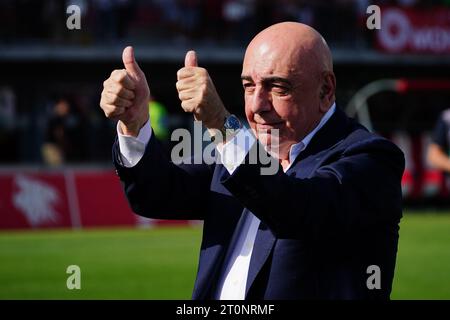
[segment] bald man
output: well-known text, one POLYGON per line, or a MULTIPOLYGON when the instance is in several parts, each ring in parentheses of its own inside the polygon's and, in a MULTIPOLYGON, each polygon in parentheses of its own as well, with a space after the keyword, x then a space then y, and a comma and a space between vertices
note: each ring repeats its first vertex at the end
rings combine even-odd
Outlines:
POLYGON ((193 299, 389 299, 393 280, 401 215, 401 179, 404 168, 404 155, 394 144, 369 132, 362 126, 347 117, 335 104, 336 83, 330 50, 322 36, 309 26, 288 22, 274 25, 264 30, 253 39, 246 50, 241 78, 244 90, 245 112, 250 130, 225 108, 206 70, 198 66, 196 54, 192 51, 187 53, 184 67, 178 71, 176 84, 182 108, 205 126, 214 138, 218 161, 213 164, 175 164, 166 158, 152 132, 146 108, 150 93, 144 74, 137 64, 131 46, 125 49, 123 55, 125 69, 115 70, 105 82, 100 105, 108 118, 118 119, 118 138, 113 148, 114 162, 131 206, 136 213, 147 217, 165 219, 199 219, 204 221, 201 249, 193 299), (263 174, 262 154, 274 161, 277 169, 269 174, 263 174))

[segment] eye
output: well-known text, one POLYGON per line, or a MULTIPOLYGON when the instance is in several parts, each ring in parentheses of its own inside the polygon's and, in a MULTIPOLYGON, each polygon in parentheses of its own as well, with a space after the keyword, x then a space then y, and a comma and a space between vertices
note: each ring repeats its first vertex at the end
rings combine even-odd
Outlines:
POLYGON ((244 84, 243 82, 243 87, 245 92, 247 93, 251 93, 253 92, 255 88, 255 84, 254 84, 250 82, 245 82, 244 84))
POLYGON ((273 84, 271 88, 271 91, 277 95, 282 95, 280 96, 287 95, 290 93, 290 88, 287 87, 283 85, 273 84))

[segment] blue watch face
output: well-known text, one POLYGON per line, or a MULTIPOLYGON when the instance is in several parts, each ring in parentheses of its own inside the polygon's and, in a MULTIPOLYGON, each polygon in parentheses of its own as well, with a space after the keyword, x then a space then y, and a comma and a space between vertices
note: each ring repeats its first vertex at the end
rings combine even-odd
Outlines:
POLYGON ((239 120, 236 116, 232 115, 228 117, 225 123, 226 130, 227 129, 237 130, 241 128, 241 124, 239 120))

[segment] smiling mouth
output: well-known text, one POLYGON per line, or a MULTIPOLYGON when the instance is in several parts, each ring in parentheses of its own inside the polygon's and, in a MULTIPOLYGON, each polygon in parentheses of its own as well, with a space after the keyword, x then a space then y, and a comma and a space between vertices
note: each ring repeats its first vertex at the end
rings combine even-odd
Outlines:
POLYGON ((257 123, 256 126, 257 130, 268 130, 276 128, 280 128, 282 126, 283 122, 275 122, 273 123, 269 123, 261 124, 257 123))

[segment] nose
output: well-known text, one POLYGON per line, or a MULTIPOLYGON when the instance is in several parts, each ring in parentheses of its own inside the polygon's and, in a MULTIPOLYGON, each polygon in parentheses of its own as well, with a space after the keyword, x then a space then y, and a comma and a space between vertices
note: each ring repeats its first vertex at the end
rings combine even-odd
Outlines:
POLYGON ((261 86, 257 86, 251 98, 251 109, 254 114, 263 113, 271 110, 272 106, 272 100, 269 92, 266 90, 261 86))

